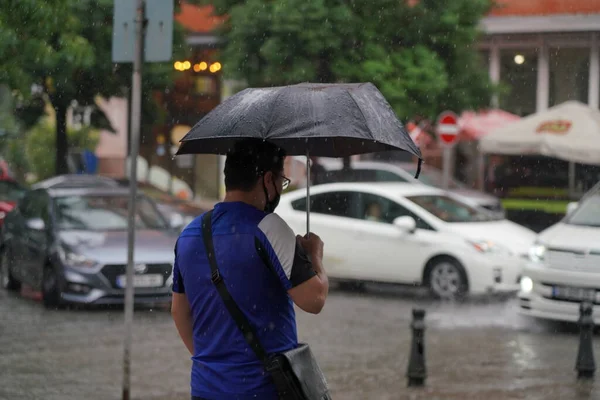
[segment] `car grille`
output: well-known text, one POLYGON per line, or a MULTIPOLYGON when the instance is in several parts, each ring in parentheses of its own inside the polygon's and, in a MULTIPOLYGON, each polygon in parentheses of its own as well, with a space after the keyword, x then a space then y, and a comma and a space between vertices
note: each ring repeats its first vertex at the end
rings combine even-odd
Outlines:
POLYGON ((550 268, 573 270, 581 271, 600 272, 600 251, 587 252, 570 250, 556 249, 549 249, 546 254, 547 264, 550 268))
MULTIPOLYGON (((101 273, 110 283, 113 288, 119 288, 116 282, 118 276, 126 274, 126 265, 118 264, 111 265, 106 265, 102 268, 101 273)), ((163 281, 166 282, 167 278, 171 275, 172 271, 172 264, 147 264, 147 271, 143 274, 162 274, 164 277, 163 281)), ((164 282, 163 285, 164 288, 164 282)))

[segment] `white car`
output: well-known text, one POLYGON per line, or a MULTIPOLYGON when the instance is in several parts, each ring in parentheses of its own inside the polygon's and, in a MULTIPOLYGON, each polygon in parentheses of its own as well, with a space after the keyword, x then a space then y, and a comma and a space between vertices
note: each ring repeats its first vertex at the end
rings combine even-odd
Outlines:
MULTIPOLYGON (((535 232, 504 219, 498 219, 481 209, 468 205, 454 195, 432 187, 403 183, 332 183, 311 187, 310 223, 312 231, 319 235, 325 243, 324 265, 329 276, 344 283, 385 282, 428 286, 435 297, 450 298, 467 293, 478 294, 494 292, 517 292, 522 263, 535 239, 535 232)), ((301 189, 282 196, 277 212, 298 234, 304 234, 306 229, 306 192, 301 189)))
MULTIPOLYGON (((341 159, 321 158, 318 162, 327 172, 320 178, 324 181, 318 183, 349 182, 388 182, 422 184, 442 189, 443 179, 442 170, 423 164, 419 179, 414 179, 418 163, 414 162, 409 163, 369 161, 352 161, 349 171, 343 171, 343 165, 341 159)), ((484 208, 497 217, 505 218, 505 211, 500 200, 496 197, 482 191, 473 189, 451 177, 449 184, 448 191, 453 194, 459 196, 462 200, 475 206, 484 208)), ((295 157, 299 162, 306 162, 302 157, 295 157)))
MULTIPOLYGON (((524 269, 519 295, 520 309, 522 314, 540 318, 576 322, 579 317, 579 304, 585 300, 598 304, 600 299, 600 185, 594 189, 583 198, 573 211, 572 209, 563 220, 540 233, 535 244, 530 251, 530 261, 524 269)), ((600 323, 600 312, 593 312, 595 323, 600 323)))

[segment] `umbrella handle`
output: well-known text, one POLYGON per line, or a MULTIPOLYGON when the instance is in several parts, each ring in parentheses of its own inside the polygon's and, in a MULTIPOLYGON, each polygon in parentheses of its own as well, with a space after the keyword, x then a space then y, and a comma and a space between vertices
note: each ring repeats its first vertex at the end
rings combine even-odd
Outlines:
POLYGON ((306 219, 306 229, 307 233, 306 236, 308 237, 309 236, 310 228, 310 164, 309 151, 307 147, 306 156, 306 197, 307 201, 306 205, 306 210, 307 214, 306 219))

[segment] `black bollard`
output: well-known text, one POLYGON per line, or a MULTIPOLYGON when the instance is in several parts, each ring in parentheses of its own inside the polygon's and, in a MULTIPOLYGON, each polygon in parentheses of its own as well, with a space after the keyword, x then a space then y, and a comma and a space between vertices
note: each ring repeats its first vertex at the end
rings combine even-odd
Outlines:
POLYGON ((593 304, 589 302, 582 302, 580 305, 580 315, 578 323, 580 328, 580 334, 579 347, 575 369, 578 373, 578 379, 591 378, 594 376, 595 370, 595 362, 593 350, 593 335, 594 323, 592 315, 593 311, 593 304))
POLYGON ((425 343, 424 339, 425 325, 424 320, 425 314, 425 310, 419 309, 412 309, 413 320, 411 324, 412 332, 412 343, 410 356, 407 373, 406 375, 408 379, 408 386, 423 386, 427 375, 425 361, 425 343))

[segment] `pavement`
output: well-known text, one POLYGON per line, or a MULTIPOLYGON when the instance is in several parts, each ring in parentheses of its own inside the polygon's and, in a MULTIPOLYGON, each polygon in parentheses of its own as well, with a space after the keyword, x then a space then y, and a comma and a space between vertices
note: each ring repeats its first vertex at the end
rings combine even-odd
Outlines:
MULTIPOLYGON (((365 293, 346 292, 332 289, 323 313, 316 316, 297 311, 300 340, 310 343, 327 377, 335 400, 391 399, 430 400, 442 399, 487 400, 560 400, 600 399, 599 378, 578 383, 574 369, 578 343, 577 327, 528 319, 517 314, 517 302, 513 299, 476 299, 460 303, 434 302, 419 290, 369 286, 365 293), (413 307, 425 308, 426 314, 425 349, 428 377, 424 388, 407 388, 406 373, 411 340, 411 311, 413 307)), ((0 399, 89 400, 121 399, 123 314, 121 309, 89 308, 54 311, 45 310, 34 293, 15 294, 0 291, 0 399)), ((164 309, 136 309, 135 316, 132 374, 132 400, 189 399, 190 358, 178 337, 169 313, 164 309)), ((595 353, 600 354, 596 340, 595 353)))

